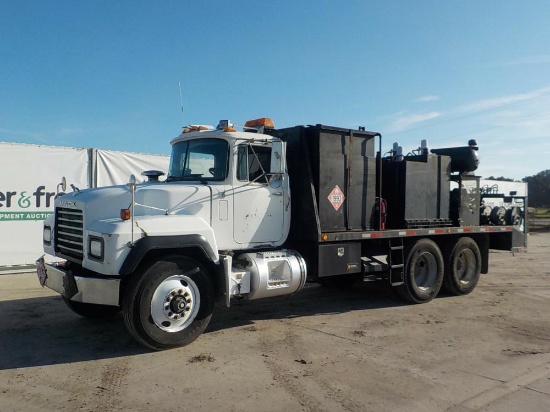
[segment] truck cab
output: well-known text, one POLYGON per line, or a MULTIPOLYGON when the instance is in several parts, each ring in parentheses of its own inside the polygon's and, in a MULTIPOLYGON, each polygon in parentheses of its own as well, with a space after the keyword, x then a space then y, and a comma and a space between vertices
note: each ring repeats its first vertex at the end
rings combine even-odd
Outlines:
POLYGON ((184 129, 182 134, 171 141, 172 149, 169 172, 163 190, 176 189, 180 197, 173 205, 170 214, 201 217, 211 228, 216 242, 216 250, 240 250, 265 246, 272 247, 281 245, 286 239, 290 223, 290 195, 284 160, 284 144, 279 140, 261 133, 267 121, 248 122, 243 132, 237 132, 228 121, 222 121, 215 129, 204 126, 191 126, 184 129))
POLYGON ((216 128, 209 126, 187 126, 182 133, 171 141, 172 150, 168 175, 163 183, 155 179, 143 183, 76 191, 66 195, 56 203, 57 215, 45 224, 49 238, 45 239, 46 252, 66 259, 103 275, 118 275, 131 251, 142 238, 149 237, 148 242, 153 243, 167 237, 182 237, 201 234, 204 249, 214 256, 220 251, 248 249, 279 246, 285 242, 290 226, 290 199, 289 182, 285 164, 285 144, 278 139, 262 133, 265 127, 274 125, 268 118, 248 122, 240 133, 227 121, 222 121, 216 128), (57 223, 58 231, 53 231, 57 223))

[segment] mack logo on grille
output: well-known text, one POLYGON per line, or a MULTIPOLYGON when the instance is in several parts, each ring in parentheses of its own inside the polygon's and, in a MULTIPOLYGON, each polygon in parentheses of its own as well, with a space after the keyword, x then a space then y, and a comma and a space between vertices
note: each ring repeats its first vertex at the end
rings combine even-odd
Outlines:
POLYGON ((60 206, 65 207, 76 207, 76 203, 75 201, 71 201, 64 200, 60 201, 60 206))

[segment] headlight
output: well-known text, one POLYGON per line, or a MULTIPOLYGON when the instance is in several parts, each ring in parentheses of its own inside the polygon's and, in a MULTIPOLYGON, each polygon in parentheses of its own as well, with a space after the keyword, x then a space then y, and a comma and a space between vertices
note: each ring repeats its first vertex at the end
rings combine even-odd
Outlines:
POLYGON ((50 226, 44 226, 43 231, 43 243, 47 245, 51 245, 51 237, 52 233, 51 228, 50 226))
POLYGON ((100 260, 103 260, 104 256, 104 242, 103 238, 95 237, 91 236, 89 237, 88 246, 88 255, 93 258, 100 260))

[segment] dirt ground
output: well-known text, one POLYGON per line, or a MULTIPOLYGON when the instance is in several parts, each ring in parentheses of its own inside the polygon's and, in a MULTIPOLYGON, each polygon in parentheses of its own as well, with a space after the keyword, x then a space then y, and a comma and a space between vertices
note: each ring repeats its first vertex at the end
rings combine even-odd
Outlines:
POLYGON ((529 253, 514 256, 506 252, 491 252, 491 269, 471 295, 460 297, 440 297, 425 305, 405 305, 389 289, 377 284, 362 284, 348 291, 337 291, 314 285, 293 296, 246 302, 227 308, 219 306, 207 331, 189 347, 161 352, 151 352, 137 345, 128 334, 121 315, 107 322, 82 319, 66 308, 60 297, 40 287, 34 274, 0 275, 0 411, 310 411, 532 411, 550 410, 550 233, 536 233, 529 237, 529 253))

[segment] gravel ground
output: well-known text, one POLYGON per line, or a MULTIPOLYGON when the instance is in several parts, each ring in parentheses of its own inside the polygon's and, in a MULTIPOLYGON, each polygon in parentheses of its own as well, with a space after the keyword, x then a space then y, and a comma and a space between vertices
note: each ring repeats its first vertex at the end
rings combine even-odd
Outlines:
POLYGON ((491 252, 490 274, 483 275, 477 288, 471 295, 459 297, 442 296, 425 305, 408 305, 396 298, 392 290, 377 284, 363 284, 347 291, 336 291, 313 284, 294 296, 247 302, 227 308, 217 307, 209 329, 196 341, 187 347, 161 352, 151 352, 137 345, 128 334, 121 315, 109 321, 97 321, 80 318, 66 308, 60 297, 40 287, 34 274, 0 275, 0 411, 179 411, 188 410, 251 411, 511 411, 550 411, 550 233, 536 233, 529 237, 529 253, 513 256, 506 252, 491 252))

